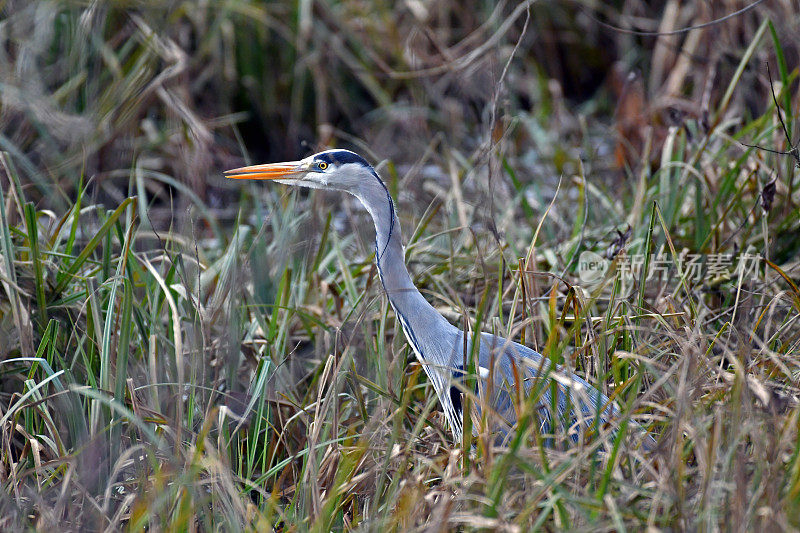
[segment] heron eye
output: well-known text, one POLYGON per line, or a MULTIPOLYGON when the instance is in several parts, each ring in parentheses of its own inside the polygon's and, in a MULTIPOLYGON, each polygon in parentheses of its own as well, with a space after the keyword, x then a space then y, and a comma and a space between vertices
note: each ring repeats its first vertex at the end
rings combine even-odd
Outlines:
POLYGON ((328 163, 324 162, 318 162, 317 165, 320 170, 324 170, 327 169, 328 165, 328 163))

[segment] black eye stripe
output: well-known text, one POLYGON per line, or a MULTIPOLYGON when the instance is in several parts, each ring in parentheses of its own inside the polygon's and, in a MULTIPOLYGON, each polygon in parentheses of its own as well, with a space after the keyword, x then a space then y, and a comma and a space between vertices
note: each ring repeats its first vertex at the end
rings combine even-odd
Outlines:
POLYGON ((316 155, 317 161, 324 161, 330 164, 338 163, 338 164, 342 165, 350 163, 355 163, 366 167, 370 167, 369 163, 360 156, 347 150, 337 150, 333 149, 316 155))

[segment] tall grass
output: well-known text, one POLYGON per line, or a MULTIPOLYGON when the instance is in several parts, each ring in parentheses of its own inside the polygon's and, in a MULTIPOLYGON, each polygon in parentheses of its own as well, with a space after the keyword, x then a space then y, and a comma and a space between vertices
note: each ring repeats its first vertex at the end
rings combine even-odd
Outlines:
MULTIPOLYGON (((49 2, 5 5, 2 30, 0 259, 0 525, 4 529, 404 530, 413 529, 795 529, 800 523, 800 456, 797 394, 800 336, 798 168, 789 151, 796 135, 797 21, 789 2, 777 2, 710 29, 658 40, 601 30, 580 5, 455 5, 230 1, 206 5, 153 3, 141 8, 49 2), (243 159, 299 156, 302 142, 353 146, 375 161, 399 206, 410 271, 427 298, 454 324, 514 337, 582 375, 616 399, 624 415, 578 446, 567 446, 567 435, 542 436, 532 421, 536 397, 519 400, 520 426, 513 441, 500 447, 482 431, 491 420, 475 419, 465 443, 454 442, 419 364, 415 362, 384 296, 372 260, 373 230, 355 200, 334 194, 226 184, 218 174, 243 159), (581 73, 599 73, 625 54, 648 69, 616 86, 611 78, 593 95, 581 73), (581 253, 588 250, 608 259, 606 274, 590 283, 582 280, 581 253), (627 441, 635 420, 659 443, 648 453, 627 441), (774 101, 764 61, 772 64, 774 101)), ((654 24, 663 31, 699 22, 700 2, 665 11, 654 24)), ((595 15, 616 24, 655 16, 646 5, 626 3, 595 15)))

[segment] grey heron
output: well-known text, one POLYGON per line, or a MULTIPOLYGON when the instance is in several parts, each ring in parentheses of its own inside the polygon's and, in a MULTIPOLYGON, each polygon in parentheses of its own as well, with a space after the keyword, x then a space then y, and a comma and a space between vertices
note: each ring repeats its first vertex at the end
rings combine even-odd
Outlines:
MULTIPOLYGON (((467 370, 463 364, 472 354, 473 337, 449 323, 422 295, 413 282, 405 265, 400 226, 393 201, 387 187, 370 164, 358 154, 347 150, 335 149, 321 152, 298 161, 247 166, 226 171, 226 177, 236 179, 273 180, 288 185, 344 191, 355 196, 370 214, 375 227, 375 260, 381 282, 408 342, 424 369, 437 395, 456 440, 462 438, 462 397, 467 370)), ((537 415, 542 434, 548 434, 555 429, 553 413, 574 442, 588 428, 598 429, 602 424, 620 414, 619 408, 603 394, 580 377, 557 365, 530 348, 507 339, 484 332, 474 337, 480 341, 476 351, 477 371, 473 377, 478 395, 483 399, 475 404, 483 405, 497 414, 500 421, 499 434, 507 435, 517 421, 520 392, 538 394, 537 415)), ((649 445, 653 439, 647 436, 649 445)))

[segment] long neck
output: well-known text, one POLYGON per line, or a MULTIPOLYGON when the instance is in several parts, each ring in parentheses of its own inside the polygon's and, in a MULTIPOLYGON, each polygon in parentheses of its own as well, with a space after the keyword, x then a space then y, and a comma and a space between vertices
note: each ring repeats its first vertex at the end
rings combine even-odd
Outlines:
POLYGON ((385 185, 374 173, 370 178, 363 180, 355 194, 373 218, 376 232, 376 261, 382 283, 392 306, 401 319, 404 329, 410 329, 415 332, 432 330, 434 325, 447 328, 453 328, 425 299, 413 283, 405 265, 400 226, 391 197, 385 185))
MULTIPOLYGON (((407 339, 433 385, 440 399, 445 398, 455 390, 450 385, 454 368, 460 368, 464 357, 458 347, 459 331, 427 302, 413 283, 405 266, 400 227, 388 189, 376 175, 372 175, 361 181, 355 194, 372 216, 376 231, 376 261, 382 283, 407 339)), ((460 439, 461 429, 460 419, 452 402, 441 401, 457 439, 460 439)))

